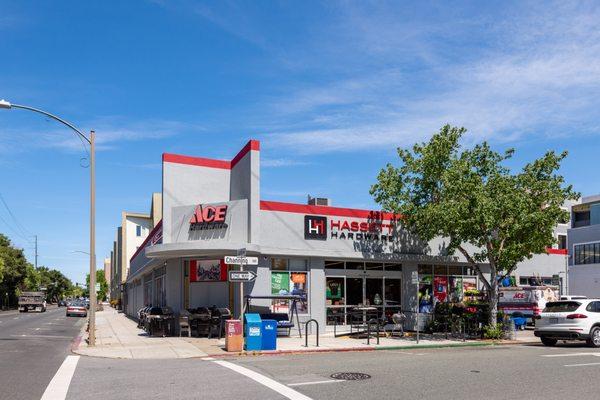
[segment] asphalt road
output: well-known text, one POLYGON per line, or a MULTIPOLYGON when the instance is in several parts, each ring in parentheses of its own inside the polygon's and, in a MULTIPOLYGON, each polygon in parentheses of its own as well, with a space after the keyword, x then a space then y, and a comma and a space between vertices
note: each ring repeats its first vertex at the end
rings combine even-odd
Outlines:
MULTIPOLYGON (((290 397, 296 399, 443 399, 561 399, 596 399, 600 397, 600 350, 591 349, 580 344, 550 348, 539 346, 505 346, 336 353, 274 356, 251 356, 228 360, 231 364, 272 379, 306 397, 290 397), (370 379, 359 381, 336 381, 329 376, 336 372, 359 372, 371 375, 370 379)), ((100 397, 126 399, 286 399, 282 394, 250 378, 245 372, 233 371, 216 362, 197 359, 163 361, 159 360, 117 360, 81 357, 71 382, 67 399, 96 399, 100 397)))
POLYGON ((70 351, 72 340, 78 335, 85 320, 84 318, 65 318, 65 308, 49 308, 45 313, 20 313, 16 311, 0 312, 0 399, 8 399, 21 400, 40 399, 48 384, 70 351))
POLYGON ((95 358, 72 355, 69 350, 72 341, 86 320, 64 317, 64 309, 55 309, 43 314, 0 313, 0 399, 40 399, 47 386, 62 389, 62 394, 50 398, 71 400, 108 398, 121 399, 249 399, 268 400, 273 399, 314 400, 321 399, 462 399, 469 400, 518 398, 523 399, 600 399, 600 351, 577 343, 550 348, 539 345, 501 346, 307 354, 302 355, 252 356, 225 359, 133 360, 95 358), (357 372, 370 375, 368 379, 356 381, 334 380, 331 375, 338 372, 357 372), (71 369, 64 367, 71 361, 71 369))

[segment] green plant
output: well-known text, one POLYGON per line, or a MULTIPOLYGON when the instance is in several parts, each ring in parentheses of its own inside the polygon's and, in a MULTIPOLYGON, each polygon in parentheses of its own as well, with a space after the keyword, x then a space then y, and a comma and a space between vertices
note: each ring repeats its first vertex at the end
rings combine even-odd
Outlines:
POLYGON ((484 327, 484 338, 489 339, 495 340, 499 340, 504 338, 504 332, 502 328, 502 324, 498 323, 495 327, 490 325, 484 327))

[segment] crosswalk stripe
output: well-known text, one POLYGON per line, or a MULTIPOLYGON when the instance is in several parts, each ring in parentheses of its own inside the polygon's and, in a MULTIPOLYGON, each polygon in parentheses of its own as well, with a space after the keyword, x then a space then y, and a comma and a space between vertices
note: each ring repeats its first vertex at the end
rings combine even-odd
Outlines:
POLYGON ((40 400, 63 400, 65 399, 80 356, 67 356, 66 358, 50 382, 40 400))

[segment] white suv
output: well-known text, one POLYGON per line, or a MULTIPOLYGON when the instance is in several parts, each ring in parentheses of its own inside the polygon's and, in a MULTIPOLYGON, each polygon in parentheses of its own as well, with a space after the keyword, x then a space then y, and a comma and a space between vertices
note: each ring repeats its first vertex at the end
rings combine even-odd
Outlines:
POLYGON ((541 339, 542 343, 547 346, 552 346, 556 344, 558 340, 585 340, 591 347, 600 347, 600 299, 579 299, 575 300, 564 300, 547 303, 545 308, 536 320, 534 334, 541 339))

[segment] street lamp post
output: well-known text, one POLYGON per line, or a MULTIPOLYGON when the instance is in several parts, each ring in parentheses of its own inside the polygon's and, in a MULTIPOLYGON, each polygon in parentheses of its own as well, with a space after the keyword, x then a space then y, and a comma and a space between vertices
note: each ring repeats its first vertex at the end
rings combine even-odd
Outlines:
POLYGON ((22 109, 42 114, 61 123, 74 131, 90 145, 90 253, 89 251, 90 259, 90 301, 91 305, 89 315, 89 346, 95 346, 95 326, 96 296, 95 290, 96 272, 95 241, 95 131, 90 131, 89 138, 85 135, 72 124, 54 115, 42 110, 27 106, 14 104, 4 100, 0 100, 0 109, 22 109))

